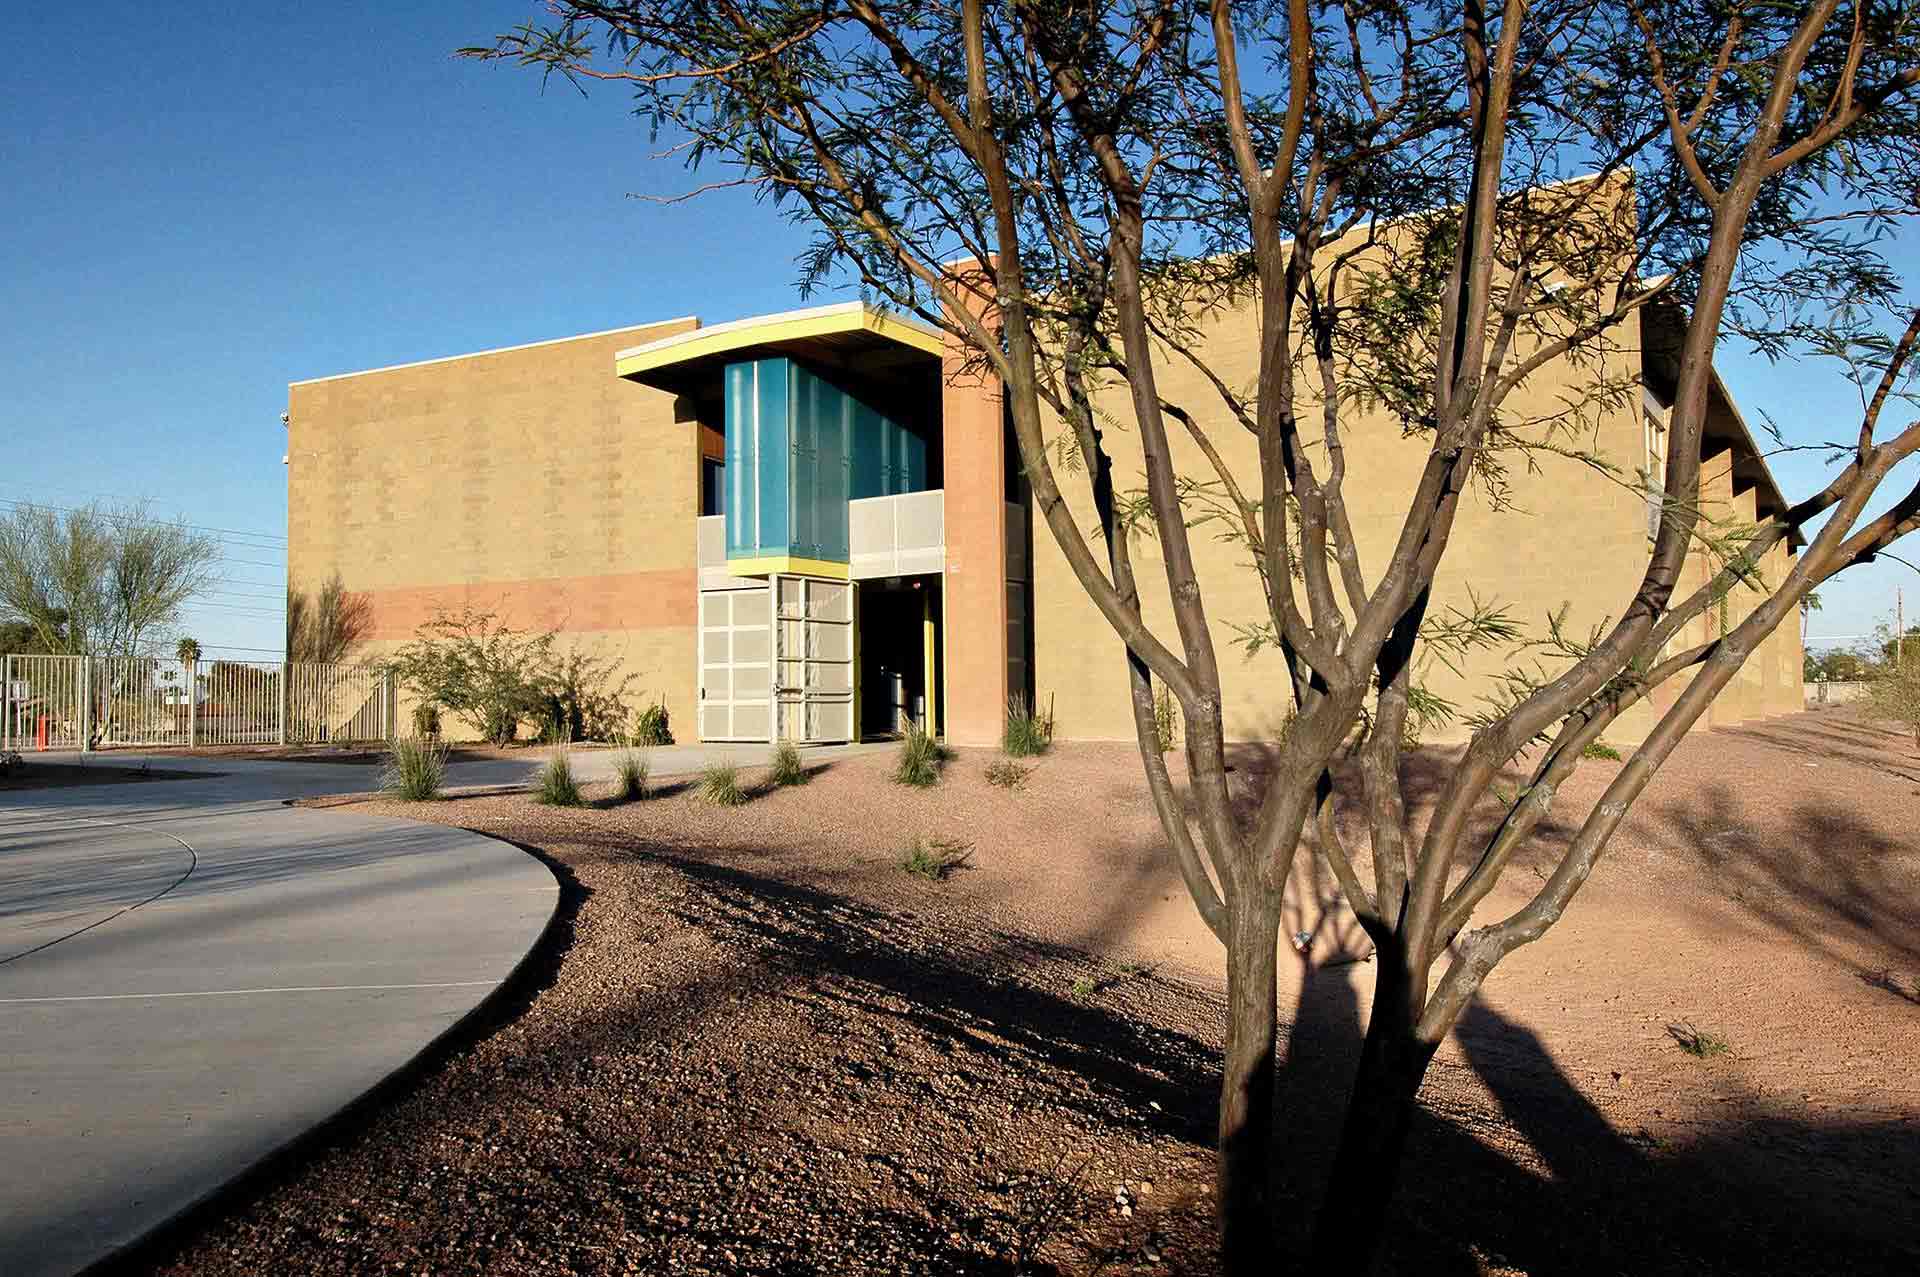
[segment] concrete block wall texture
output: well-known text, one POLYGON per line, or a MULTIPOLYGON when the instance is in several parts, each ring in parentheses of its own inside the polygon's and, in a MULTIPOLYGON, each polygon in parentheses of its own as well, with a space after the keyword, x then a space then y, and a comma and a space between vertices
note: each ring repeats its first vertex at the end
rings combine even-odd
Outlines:
POLYGON ((491 610, 516 628, 558 630, 561 644, 617 658, 635 677, 634 691, 664 700, 680 733, 691 739, 695 706, 695 551, 700 435, 694 422, 677 419, 675 397, 615 377, 614 351, 697 327, 697 320, 679 319, 528 346, 296 383, 289 390, 288 486, 289 581, 312 590, 337 571, 346 587, 368 595, 372 640, 359 657, 379 658, 404 642, 438 611, 491 610))
MULTIPOLYGON (((1529 638, 1542 638, 1553 615, 1576 640, 1617 617, 1642 579, 1648 547, 1646 499, 1632 486, 1568 457, 1542 453, 1512 463, 1508 503, 1499 508, 1478 484, 1464 500, 1430 614, 1472 607, 1471 597, 1504 606, 1529 638)), ((1047 528, 1035 528, 1035 683, 1042 702, 1054 697, 1062 737, 1083 739, 1131 739, 1122 645, 1088 601, 1047 528)), ((1266 622, 1264 597, 1243 547, 1206 523, 1190 532, 1221 670, 1229 738, 1270 739, 1283 725, 1291 704, 1282 657, 1270 646, 1248 657, 1238 629, 1266 622)), ((1387 558, 1427 451, 1424 438, 1404 438, 1397 421, 1362 416, 1345 427, 1348 503, 1369 584, 1387 558)), ((1510 399, 1508 416, 1517 421, 1549 416, 1586 384, 1638 384, 1641 358, 1637 325, 1628 324, 1613 351, 1576 369, 1562 362, 1543 368, 1510 399)), ((1518 666, 1554 669, 1557 658, 1538 653, 1482 651, 1467 656, 1457 673, 1430 655, 1418 673, 1424 687, 1457 706, 1454 723, 1429 735, 1435 741, 1463 740, 1497 676, 1518 666)), ((1725 723, 1799 708, 1798 632, 1769 639, 1707 721, 1725 723)), ((1193 410, 1245 491, 1258 492, 1254 439, 1227 415, 1210 386, 1177 357, 1159 366, 1162 395, 1193 410)), ((1638 389, 1631 394, 1598 396, 1582 423, 1577 445, 1597 453, 1618 475, 1635 476, 1648 461, 1638 389)), ((1250 306, 1210 320, 1199 343, 1215 371, 1229 386, 1250 384, 1257 372, 1256 327, 1250 306)), ((1147 622, 1178 652, 1161 555, 1151 535, 1134 542, 1147 622)), ((1728 453, 1703 478, 1703 499, 1722 517, 1753 518, 1754 493, 1732 491, 1728 453)), ((1117 481, 1126 487, 1145 483, 1136 430, 1107 430, 1117 481)), ((1170 422, 1172 455, 1179 472, 1205 480, 1212 472, 1194 442, 1170 422)), ((1623 744, 1641 740, 1654 721, 1653 707, 1631 710, 1607 735, 1623 744)), ((1097 526, 1083 482, 1062 482, 1082 529, 1097 538, 1097 526)), ((1120 387, 1113 387, 1101 405, 1123 423, 1132 421, 1120 387)), ((1696 552, 1687 564, 1686 588, 1706 582, 1710 565, 1696 552)), ((1749 593, 1728 600, 1731 623, 1743 618, 1758 596, 1749 593)), ((1309 448, 1324 474, 1324 452, 1310 435, 1309 448)), ((1784 573, 1787 557, 1780 550, 1773 579, 1784 573)), ((1306 405, 1301 419, 1317 422, 1317 407, 1306 405)), ((1688 627, 1703 634, 1716 615, 1688 627)))

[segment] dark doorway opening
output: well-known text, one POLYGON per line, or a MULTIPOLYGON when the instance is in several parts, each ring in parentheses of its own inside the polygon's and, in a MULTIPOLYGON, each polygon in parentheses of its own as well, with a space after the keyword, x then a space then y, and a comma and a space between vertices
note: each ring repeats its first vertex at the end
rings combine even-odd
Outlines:
POLYGON ((944 708, 939 702, 941 615, 940 577, 929 575, 864 579, 858 591, 858 625, 860 700, 860 735, 865 740, 902 734, 911 723, 938 731, 944 708))

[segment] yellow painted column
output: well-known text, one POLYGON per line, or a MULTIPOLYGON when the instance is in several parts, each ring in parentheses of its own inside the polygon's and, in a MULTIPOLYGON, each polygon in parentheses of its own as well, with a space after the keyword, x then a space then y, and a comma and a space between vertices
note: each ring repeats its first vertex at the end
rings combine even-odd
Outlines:
POLYGON ((937 737, 939 733, 938 710, 938 681, 936 659, 936 625, 933 611, 931 591, 923 587, 921 594, 923 605, 923 693, 926 705, 927 733, 930 737, 937 737))

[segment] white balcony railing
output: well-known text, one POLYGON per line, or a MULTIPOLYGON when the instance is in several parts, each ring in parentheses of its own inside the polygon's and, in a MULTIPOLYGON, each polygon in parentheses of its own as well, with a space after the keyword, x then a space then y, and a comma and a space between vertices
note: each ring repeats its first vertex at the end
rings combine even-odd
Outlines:
POLYGON ((934 573, 943 571, 945 556, 944 531, 944 492, 938 489, 906 494, 849 501, 850 574, 854 579, 934 573))
MULTIPOLYGON (((945 560, 943 490, 931 490, 907 494, 849 501, 850 577, 857 579, 942 572, 945 560)), ((727 574, 724 516, 707 516, 697 519, 697 563, 700 589, 740 588, 751 583, 727 574)))

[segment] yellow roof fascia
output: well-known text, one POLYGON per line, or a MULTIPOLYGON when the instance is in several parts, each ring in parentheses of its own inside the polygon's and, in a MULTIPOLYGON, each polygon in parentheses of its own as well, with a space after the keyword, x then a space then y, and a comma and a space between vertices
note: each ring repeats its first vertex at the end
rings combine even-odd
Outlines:
POLYGON ((627 377, 697 359, 767 344, 866 331, 937 357, 943 353, 943 336, 920 325, 857 303, 738 321, 695 330, 615 354, 616 374, 627 377))

